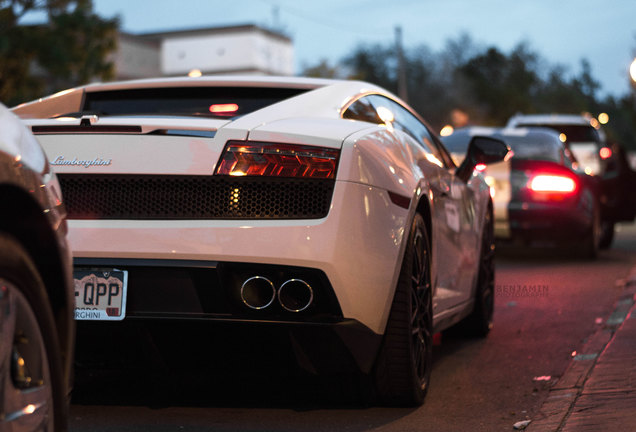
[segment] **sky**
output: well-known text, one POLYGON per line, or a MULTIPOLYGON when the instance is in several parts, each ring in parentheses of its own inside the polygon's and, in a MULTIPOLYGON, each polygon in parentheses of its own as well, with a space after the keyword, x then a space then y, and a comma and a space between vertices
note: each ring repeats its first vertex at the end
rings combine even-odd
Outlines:
POLYGON ((629 91, 629 66, 636 54, 636 0, 357 0, 92 0, 96 13, 103 17, 119 17, 122 31, 140 33, 248 24, 283 30, 293 41, 297 74, 307 65, 315 65, 323 59, 333 65, 352 52, 358 45, 379 43, 385 46, 395 43, 395 27, 401 26, 405 50, 425 45, 435 52, 443 50, 448 40, 457 40, 462 33, 469 34, 476 45, 487 47, 494 46, 507 53, 523 41, 551 65, 561 64, 572 74, 580 74, 582 58, 591 63, 592 74, 601 85, 601 95, 621 96, 629 91))

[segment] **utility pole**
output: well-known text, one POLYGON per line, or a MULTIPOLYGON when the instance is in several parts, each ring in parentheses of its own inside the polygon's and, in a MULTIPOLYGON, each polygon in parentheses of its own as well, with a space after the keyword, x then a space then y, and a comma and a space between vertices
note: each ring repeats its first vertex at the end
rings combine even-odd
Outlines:
POLYGON ((273 4, 272 9, 272 26, 273 30, 278 31, 280 27, 279 12, 279 7, 273 4))
POLYGON ((402 29, 399 25, 395 27, 396 48, 398 64, 397 63, 398 71, 397 69, 398 81, 398 96, 406 102, 408 102, 407 79, 404 55, 402 44, 402 29))

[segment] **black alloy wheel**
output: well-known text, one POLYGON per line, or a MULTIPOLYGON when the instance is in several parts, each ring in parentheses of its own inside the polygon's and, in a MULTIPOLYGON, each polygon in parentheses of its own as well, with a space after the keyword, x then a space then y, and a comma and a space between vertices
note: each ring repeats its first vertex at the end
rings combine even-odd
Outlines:
POLYGON ((430 245, 424 220, 417 213, 411 226, 401 270, 382 345, 375 369, 375 384, 377 395, 381 402, 393 406, 418 406, 422 404, 428 389, 432 364, 432 303, 430 279, 430 245))

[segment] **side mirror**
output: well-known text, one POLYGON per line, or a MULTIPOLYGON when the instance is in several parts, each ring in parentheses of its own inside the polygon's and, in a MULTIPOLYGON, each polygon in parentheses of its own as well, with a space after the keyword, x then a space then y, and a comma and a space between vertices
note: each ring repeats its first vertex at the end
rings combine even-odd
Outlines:
POLYGON ((457 169, 456 174, 462 181, 467 182, 472 175, 474 168, 479 164, 488 164, 498 162, 504 160, 509 151, 508 147, 502 140, 488 137, 476 136, 471 139, 469 144, 466 156, 461 164, 457 169))

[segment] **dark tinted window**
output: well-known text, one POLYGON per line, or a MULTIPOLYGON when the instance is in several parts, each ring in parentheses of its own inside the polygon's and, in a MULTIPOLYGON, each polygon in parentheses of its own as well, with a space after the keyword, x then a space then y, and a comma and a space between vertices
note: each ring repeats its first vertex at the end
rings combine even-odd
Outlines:
POLYGON ((306 89, 241 87, 181 87, 179 88, 164 88, 138 89, 90 92, 86 94, 83 110, 85 114, 94 113, 100 115, 175 115, 233 118, 249 113, 302 93, 306 89))
POLYGON ((528 136, 508 136, 504 137, 500 136, 494 136, 504 140, 514 153, 513 157, 517 159, 536 160, 543 160, 563 163, 563 146, 556 142, 551 138, 540 135, 532 134, 528 136))
POLYGON ((343 113, 342 118, 370 122, 370 123, 379 124, 383 123, 379 117, 375 109, 368 98, 364 97, 356 101, 343 113))
POLYGON ((393 118, 392 124, 395 128, 399 129, 408 134, 413 138, 431 153, 437 155, 438 151, 431 137, 430 133, 424 124, 420 122, 418 118, 396 102, 390 99, 378 95, 374 95, 369 97, 380 117, 384 116, 380 110, 387 110, 392 114, 393 118))
MULTIPOLYGON (((513 152, 514 158, 519 159, 555 161, 553 162, 563 163, 564 153, 564 147, 552 133, 548 134, 542 133, 533 133, 526 135, 503 135, 499 133, 495 133, 491 135, 487 134, 484 136, 489 136, 504 141, 510 148, 513 152)), ((447 149, 453 153, 464 155, 472 138, 473 134, 460 131, 442 138, 443 143, 447 149)), ((481 135, 478 133, 474 133, 474 135, 481 135)))
POLYGON ((454 166, 453 162, 442 145, 419 118, 413 114, 406 108, 395 101, 386 97, 377 94, 373 94, 361 98, 352 104, 343 114, 343 118, 351 119, 370 122, 376 124, 386 124, 394 128, 402 131, 409 135, 416 141, 429 153, 434 155, 440 162, 448 167, 454 166))
POLYGON ((560 133, 564 133, 568 142, 574 143, 579 142, 600 142, 599 136, 596 130, 592 126, 582 125, 545 124, 520 124, 515 127, 543 127, 553 129, 560 133))

